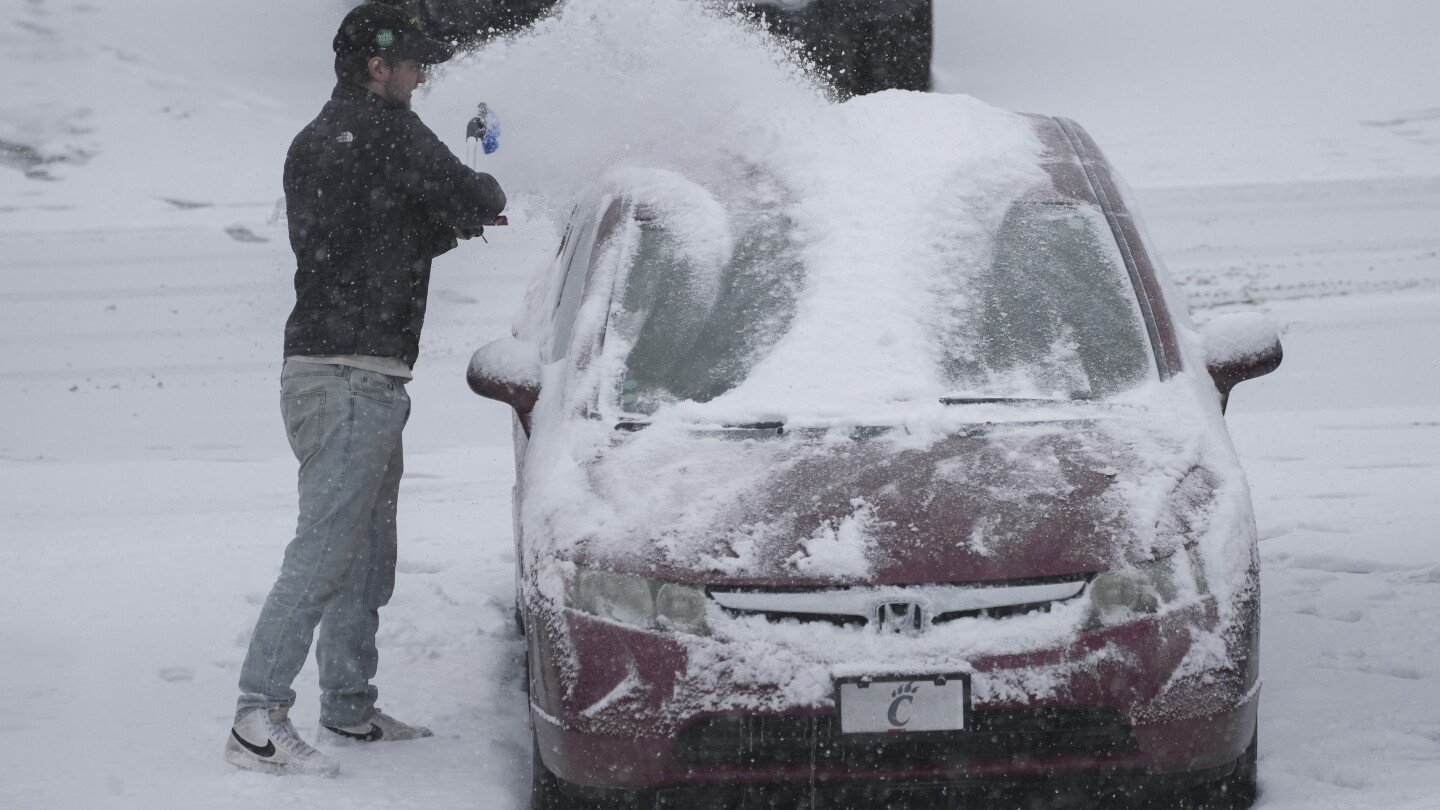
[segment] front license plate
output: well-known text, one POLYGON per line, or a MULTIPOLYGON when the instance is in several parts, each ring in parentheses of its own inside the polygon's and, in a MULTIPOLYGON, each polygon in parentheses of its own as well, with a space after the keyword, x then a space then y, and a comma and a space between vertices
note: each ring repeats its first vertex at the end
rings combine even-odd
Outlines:
POLYGON ((963 730, 967 728, 970 697, 969 678, 965 673, 948 675, 902 676, 881 676, 841 679, 837 681, 839 713, 842 733, 890 733, 963 730))

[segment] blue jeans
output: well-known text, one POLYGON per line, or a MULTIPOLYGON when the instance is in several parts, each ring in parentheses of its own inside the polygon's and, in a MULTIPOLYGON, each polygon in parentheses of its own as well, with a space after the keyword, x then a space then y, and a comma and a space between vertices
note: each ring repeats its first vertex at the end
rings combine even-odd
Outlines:
POLYGON ((363 724, 373 711, 378 690, 370 683, 379 664, 376 643, 379 608, 387 604, 393 591, 397 549, 396 508, 403 467, 401 434, 411 408, 403 380, 347 366, 286 361, 282 374, 282 413, 291 446, 299 462, 299 515, 296 535, 286 548, 281 572, 262 609, 241 672, 237 715, 247 709, 292 706, 296 694, 290 686, 306 660, 317 625, 320 629, 316 652, 322 690, 321 723, 337 727, 363 724))

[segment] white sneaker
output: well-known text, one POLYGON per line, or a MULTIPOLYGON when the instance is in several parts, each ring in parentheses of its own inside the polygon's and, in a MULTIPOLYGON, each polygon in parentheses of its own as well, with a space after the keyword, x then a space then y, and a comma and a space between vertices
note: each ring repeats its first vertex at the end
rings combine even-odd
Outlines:
POLYGON ((402 741, 434 736, 433 732, 425 727, 406 724, 377 709, 366 722, 357 726, 343 727, 334 727, 321 724, 317 732, 317 744, 326 745, 346 745, 384 741, 402 741))
POLYGON ((224 750, 224 760, 239 768, 278 775, 297 774, 331 777, 339 773, 339 769, 336 763, 301 739, 288 717, 288 707, 266 709, 253 709, 246 712, 232 728, 224 750))

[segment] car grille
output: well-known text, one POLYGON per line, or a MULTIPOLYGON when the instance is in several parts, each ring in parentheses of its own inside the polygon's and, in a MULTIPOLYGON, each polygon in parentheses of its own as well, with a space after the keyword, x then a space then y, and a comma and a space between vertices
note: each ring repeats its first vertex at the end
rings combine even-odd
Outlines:
POLYGON ((703 718, 683 728, 673 748, 673 759, 679 766, 806 764, 837 766, 860 770, 951 765, 996 759, 1056 757, 1070 755, 1104 756, 1122 754, 1134 749, 1129 727, 1115 710, 1105 707, 1068 707, 1060 708, 974 709, 968 731, 916 732, 901 734, 841 734, 835 715, 728 715, 703 718))
POLYGON ((1078 597, 1084 590, 1089 577, 1079 576, 1047 579, 939 585, 863 587, 805 591, 711 591, 710 597, 733 615, 761 615, 771 620, 817 621, 843 625, 871 625, 884 630, 884 611, 898 607, 909 607, 913 631, 918 632, 928 626, 969 617, 1001 618, 1037 612, 1048 612, 1054 604, 1078 597))

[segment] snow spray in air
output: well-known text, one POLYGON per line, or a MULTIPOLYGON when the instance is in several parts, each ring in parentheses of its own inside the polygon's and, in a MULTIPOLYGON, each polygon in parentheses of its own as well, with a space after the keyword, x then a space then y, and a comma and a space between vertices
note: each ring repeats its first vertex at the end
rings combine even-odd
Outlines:
POLYGON ((725 10, 725 4, 686 0, 570 0, 532 28, 445 64, 422 102, 422 114, 437 132, 460 134, 474 113, 476 96, 484 96, 490 110, 505 110, 506 149, 485 158, 485 170, 504 178, 507 188, 520 189, 554 216, 564 216, 576 190, 585 187, 618 162, 679 169, 731 152, 753 152, 764 146, 752 143, 796 111, 813 110, 827 104, 823 89, 793 48, 725 10))

